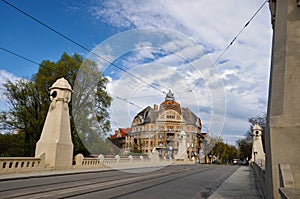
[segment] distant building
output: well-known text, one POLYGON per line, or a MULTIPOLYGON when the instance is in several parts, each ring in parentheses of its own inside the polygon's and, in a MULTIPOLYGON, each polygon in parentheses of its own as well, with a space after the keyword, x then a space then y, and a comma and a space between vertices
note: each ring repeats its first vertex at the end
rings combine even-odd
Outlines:
POLYGON ((131 128, 120 128, 117 130, 115 130, 115 134, 114 135, 110 135, 109 140, 110 138, 110 141, 118 147, 123 149, 124 147, 125 149, 125 143, 126 135, 130 133, 131 132, 131 128))
POLYGON ((159 106, 155 104, 153 108, 149 106, 144 109, 135 116, 132 123, 132 131, 126 135, 125 144, 126 151, 139 152, 149 154, 155 148, 163 158, 174 158, 178 151, 178 141, 179 133, 183 130, 186 134, 187 153, 189 158, 193 157, 198 158, 202 143, 206 136, 206 133, 201 133, 201 129, 202 127, 200 118, 195 115, 190 109, 181 107, 175 100, 174 94, 170 91, 166 95, 165 100, 159 106))

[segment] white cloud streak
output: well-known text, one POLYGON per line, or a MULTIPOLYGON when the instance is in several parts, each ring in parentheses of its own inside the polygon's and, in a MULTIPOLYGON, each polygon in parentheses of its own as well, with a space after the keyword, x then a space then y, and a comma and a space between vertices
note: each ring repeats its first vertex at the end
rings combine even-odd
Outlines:
MULTIPOLYGON (((116 0, 112 1, 96 1, 90 10, 93 16, 118 28, 124 29, 154 27, 172 29, 185 34, 204 47, 203 52, 209 52, 212 62, 217 58, 264 1, 260 0, 247 1, 231 0, 224 1, 212 0, 208 1, 202 0, 175 1, 167 0, 163 1, 151 0, 138 1, 132 0, 116 0)), ((224 55, 217 66, 222 78, 226 92, 227 110, 227 117, 224 129, 237 138, 243 135, 248 128, 247 118, 257 115, 266 110, 270 62, 272 31, 267 3, 240 36, 224 55)), ((142 75, 149 82, 160 84, 164 81, 166 87, 172 87, 180 102, 188 106, 209 109, 211 102, 211 96, 206 84, 213 83, 215 79, 214 74, 206 68, 202 69, 200 74, 191 69, 187 65, 197 62, 197 58, 201 57, 199 51, 195 51, 194 46, 189 43, 184 44, 179 40, 174 40, 161 47, 177 53, 156 58, 152 52, 152 43, 141 43, 136 45, 140 50, 132 57, 124 61, 124 65, 135 66, 135 74, 142 75), (200 80, 196 93, 198 102, 194 103, 190 100, 188 94, 183 94, 184 90, 199 81, 201 74, 209 74, 209 78, 200 80), (146 66, 139 62, 145 58, 156 59, 152 62, 166 68, 154 72, 155 68, 144 70, 146 66), (174 84, 165 83, 167 78, 174 80, 178 76, 182 77, 174 84)), ((112 80, 108 89, 115 93, 118 90, 122 90, 121 95, 139 87, 133 84, 131 80, 124 77, 121 88, 117 80, 112 80)), ((139 103, 144 106, 153 104, 154 100, 159 104, 164 97, 156 98, 138 99, 139 103)), ((137 113, 135 109, 126 118, 129 122, 121 121, 126 125, 130 124, 132 118, 137 113)), ((209 114, 204 111, 200 116, 203 121, 208 121, 209 114)), ((156 95, 157 93, 143 90, 144 94, 156 95)), ((137 92, 136 96, 143 94, 137 92)), ((121 110, 117 113, 122 115, 121 110)))
POLYGON ((18 77, 17 77, 11 73, 8 72, 8 71, 1 69, 0 72, 0 110, 7 110, 8 108, 8 103, 6 98, 4 94, 5 89, 3 85, 3 84, 7 82, 8 80, 13 82, 17 80, 18 79, 20 78, 18 77))

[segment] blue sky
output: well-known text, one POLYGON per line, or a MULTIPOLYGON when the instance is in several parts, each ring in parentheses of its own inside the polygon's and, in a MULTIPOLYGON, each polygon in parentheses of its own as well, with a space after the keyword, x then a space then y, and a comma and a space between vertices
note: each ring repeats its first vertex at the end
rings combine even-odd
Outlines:
MULTIPOLYGON (((54 33, 15 10, 2 2, 0 2, 1 15, 0 22, 2 24, 1 37, 1 46, 18 53, 35 61, 40 62, 43 60, 58 60, 62 53, 66 52, 70 54, 78 53, 84 56, 87 52, 54 33)), ((110 26, 99 21, 95 22, 89 12, 88 7, 83 6, 85 1, 76 1, 76 8, 72 5, 72 1, 42 1, 34 0, 32 1, 8 1, 17 7, 32 15, 50 26, 62 32, 66 35, 92 49, 97 44, 118 31, 117 29, 110 26)), ((36 72, 38 67, 31 63, 8 54, 1 52, 1 68, 20 77, 30 78, 32 73, 36 72)))
MULTIPOLYGON (((250 1, 232 0, 223 1, 213 0, 208 1, 202 0, 175 1, 167 0, 162 1, 152 0, 76 0, 46 0, 40 1, 36 0, 24 1, 10 0, 9 2, 71 38, 77 42, 107 58, 127 70, 149 82, 165 90, 170 89, 174 91, 176 99, 184 106, 189 107, 200 117, 207 130, 215 134, 221 133, 225 141, 231 144, 243 136, 249 127, 247 119, 266 111, 270 65, 271 44, 272 36, 271 20, 267 3, 263 8, 223 56, 215 66, 213 63, 241 29, 263 3, 265 0, 254 0, 250 1), (147 28, 157 29, 155 36, 134 42, 135 48, 126 46, 132 42, 126 31, 147 28), (161 30, 170 31, 171 42, 156 41, 161 30), (129 48, 129 52, 117 56, 112 53, 119 48, 129 48), (213 81, 222 81, 223 85, 220 92, 212 86, 213 81), (198 63, 213 67, 217 73, 208 68, 192 67, 198 63), (170 53, 163 54, 156 48, 158 43, 162 49, 167 49, 170 53), (200 82, 192 93, 185 92, 197 82, 200 82), (216 122, 223 130, 212 128, 216 122), (226 115, 222 111, 223 105, 226 110, 226 115), (220 109, 216 109, 215 105, 219 105, 220 109)), ((92 57, 89 53, 30 19, 0 0, 0 46, 38 62, 45 60, 57 61, 64 51, 70 54, 77 53, 85 57, 92 57)), ((110 93, 127 99, 143 107, 161 103, 165 96, 152 90, 146 85, 118 70, 110 67, 106 72, 110 81, 108 88, 110 93)), ((38 69, 37 65, 14 56, 0 49, 0 84, 9 79, 13 81, 18 78, 30 78, 38 69)), ((111 112, 113 123, 113 128, 129 126, 133 117, 140 109, 129 104, 125 105, 122 101, 114 100, 111 112)), ((0 109, 6 109, 5 98, 1 97, 0 109)))

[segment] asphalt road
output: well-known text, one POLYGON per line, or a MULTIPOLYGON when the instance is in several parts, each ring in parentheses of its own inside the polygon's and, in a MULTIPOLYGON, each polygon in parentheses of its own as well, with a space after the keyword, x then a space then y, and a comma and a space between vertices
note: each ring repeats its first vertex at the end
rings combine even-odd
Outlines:
POLYGON ((199 165, 178 165, 165 167, 158 170, 150 168, 130 169, 124 171, 114 170, 84 173, 78 173, 70 175, 64 175, 37 177, 32 178, 8 180, 0 181, 0 198, 28 198, 32 199, 37 198, 121 198, 140 199, 153 198, 157 199, 194 198, 207 198, 239 167, 235 166, 199 165), (148 172, 152 169, 155 171, 148 172))

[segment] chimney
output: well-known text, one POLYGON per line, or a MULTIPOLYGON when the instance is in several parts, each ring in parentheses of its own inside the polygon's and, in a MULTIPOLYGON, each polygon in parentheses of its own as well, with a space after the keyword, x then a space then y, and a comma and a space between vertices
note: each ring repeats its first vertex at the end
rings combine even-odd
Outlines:
POLYGON ((156 104, 154 104, 154 110, 157 111, 158 109, 158 105, 156 104))

